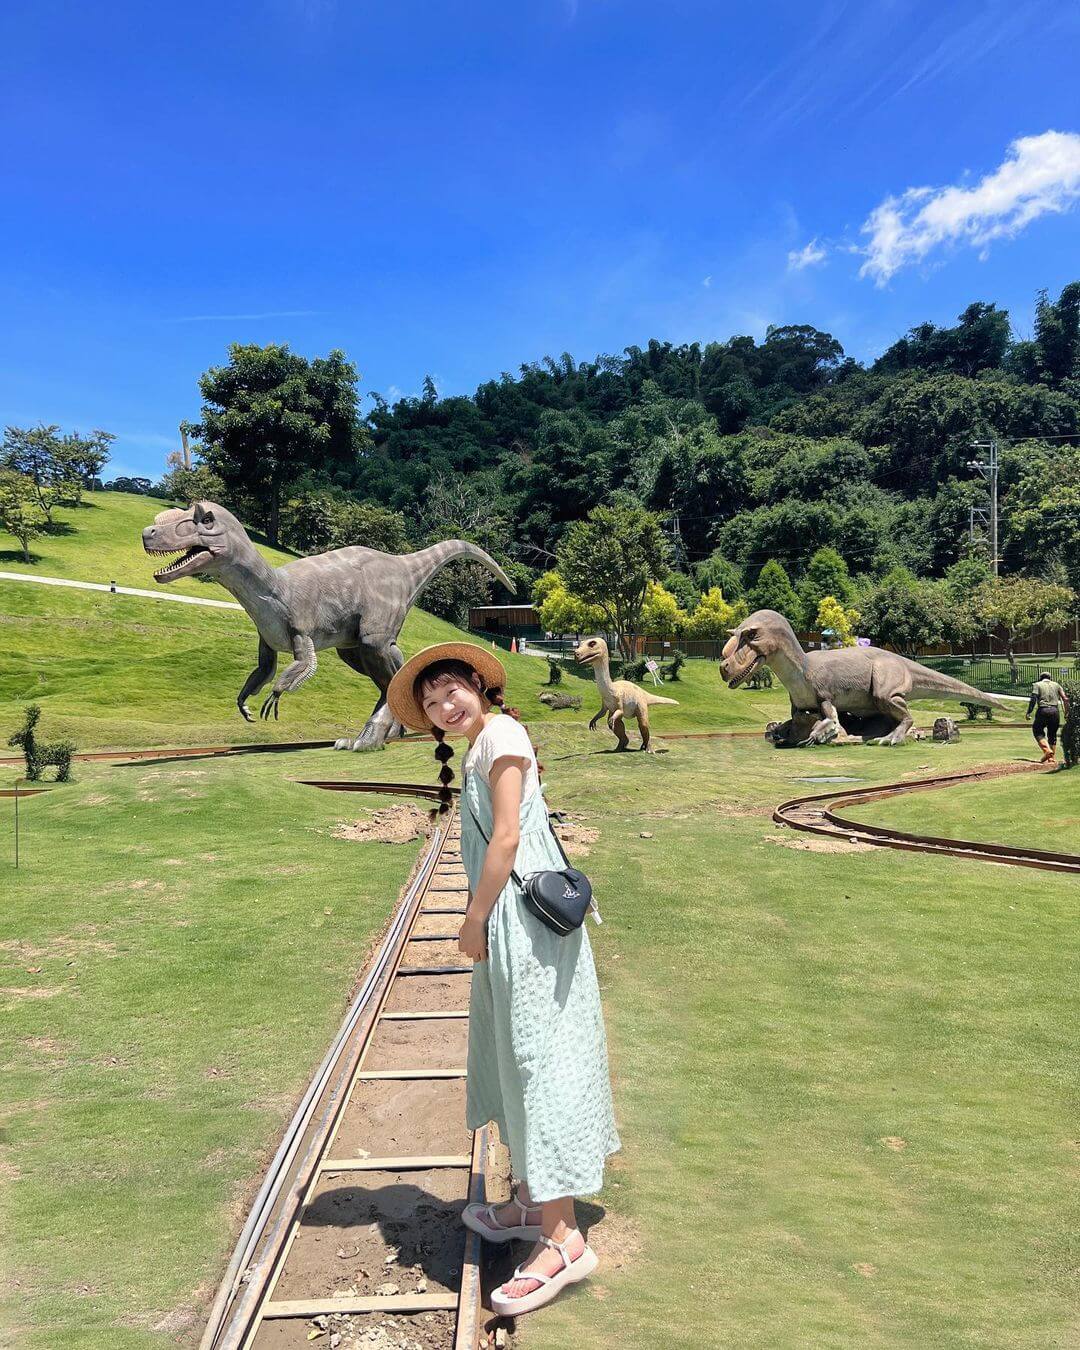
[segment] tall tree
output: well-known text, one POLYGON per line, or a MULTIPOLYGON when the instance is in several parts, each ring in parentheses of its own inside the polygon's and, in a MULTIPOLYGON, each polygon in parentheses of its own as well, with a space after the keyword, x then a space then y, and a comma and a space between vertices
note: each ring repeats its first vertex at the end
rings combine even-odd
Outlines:
POLYGON ((23 561, 29 563, 31 559, 29 544, 42 533, 46 521, 35 486, 29 478, 10 469, 0 469, 0 529, 14 536, 22 547, 23 561))
POLYGON ((205 371, 199 382, 203 400, 201 419, 184 427, 200 441, 200 458, 221 478, 231 496, 249 499, 271 543, 278 543, 282 502, 288 490, 306 474, 316 474, 332 480, 336 473, 354 470, 363 435, 357 414, 357 371, 340 350, 310 360, 292 352, 286 344, 266 346, 231 344, 228 364, 205 371))
POLYGON ((1076 594, 1067 587, 1026 576, 1014 576, 1006 578, 992 578, 981 587, 976 599, 977 609, 986 630, 999 628, 1003 633, 1014 684, 1018 678, 1018 667, 1015 654, 1015 644, 1039 628, 1060 629, 1067 623, 1076 600, 1076 594))
POLYGON ((631 656, 629 637, 640 630, 642 610, 650 581, 654 581, 666 571, 668 548, 658 517, 640 508, 620 503, 613 506, 596 506, 585 520, 569 525, 558 551, 558 571, 571 595, 601 610, 618 639, 623 655, 631 656))
POLYGON ((849 600, 854 591, 846 562, 834 548, 824 547, 815 552, 797 589, 803 626, 808 629, 818 627, 818 613, 822 600, 829 595, 842 605, 849 600))
POLYGON ((777 559, 770 559, 763 566, 757 580, 748 597, 750 610, 771 609, 785 616, 793 626, 799 626, 801 619, 801 606, 784 567, 777 559))
POLYGON ((24 477, 33 485, 34 496, 47 524, 53 525, 52 512, 60 497, 59 484, 64 474, 57 456, 60 445, 59 426, 41 424, 33 428, 6 427, 0 461, 0 466, 24 477))
POLYGON ((941 642, 945 632, 947 607, 946 600, 938 585, 918 579, 907 568, 897 567, 863 593, 859 605, 862 627, 877 643, 892 646, 907 656, 914 656, 920 647, 941 642))

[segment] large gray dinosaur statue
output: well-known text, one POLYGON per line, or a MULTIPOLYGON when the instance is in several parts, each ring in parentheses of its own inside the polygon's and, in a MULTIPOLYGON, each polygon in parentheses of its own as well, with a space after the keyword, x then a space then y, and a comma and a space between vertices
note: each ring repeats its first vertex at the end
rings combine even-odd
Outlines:
POLYGON ((403 732, 385 704, 386 687, 404 660, 396 642, 406 614, 426 585, 449 563, 466 558, 481 564, 513 593, 514 585, 494 560, 478 546, 464 540, 448 540, 411 554, 392 555, 361 546, 346 547, 273 567, 258 553, 237 517, 216 503, 201 500, 188 510, 172 509, 161 512, 141 536, 148 554, 183 554, 153 575, 162 585, 195 574, 213 576, 238 600, 256 626, 259 636, 258 662, 238 694, 237 705, 247 721, 255 720, 245 701, 275 674, 279 652, 291 653, 293 659, 276 680, 260 711, 263 718, 277 717, 281 695, 294 691, 316 672, 316 652, 332 647, 346 664, 375 683, 381 694, 352 750, 379 748, 389 737, 403 732))
POLYGON ((864 718, 883 717, 895 726, 887 734, 873 738, 878 744, 897 745, 905 739, 914 721, 907 700, 923 698, 948 698, 1008 710, 1002 700, 893 652, 873 647, 854 647, 804 652, 788 620, 775 610, 757 610, 734 629, 722 652, 721 675, 732 689, 744 683, 759 665, 767 664, 785 686, 791 701, 792 727, 797 727, 800 713, 811 713, 812 722, 801 744, 822 744, 844 737, 840 714, 864 718))

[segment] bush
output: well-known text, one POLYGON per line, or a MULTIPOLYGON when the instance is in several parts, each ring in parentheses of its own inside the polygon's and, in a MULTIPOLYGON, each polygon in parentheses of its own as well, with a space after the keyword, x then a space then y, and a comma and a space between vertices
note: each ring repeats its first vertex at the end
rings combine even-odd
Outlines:
POLYGON ((549 675, 547 682, 547 686, 555 686, 561 684, 563 673, 562 661, 549 656, 547 660, 549 675))
POLYGON ((623 663, 620 678, 636 683, 642 682, 647 675, 646 658, 642 656, 623 663))

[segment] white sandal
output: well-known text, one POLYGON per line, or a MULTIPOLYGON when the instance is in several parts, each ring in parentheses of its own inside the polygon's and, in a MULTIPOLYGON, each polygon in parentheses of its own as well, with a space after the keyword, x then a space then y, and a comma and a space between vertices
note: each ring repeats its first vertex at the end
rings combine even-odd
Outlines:
POLYGON ((564 1266, 555 1276, 547 1276, 535 1271, 527 1271, 519 1266, 510 1280, 492 1292, 490 1299, 492 1310, 500 1316, 513 1317, 533 1311, 554 1300, 564 1287, 581 1280, 593 1273, 599 1264, 597 1255, 587 1243, 577 1259, 570 1258, 565 1244, 541 1235, 539 1242, 559 1252, 564 1266), (517 1298, 508 1297, 502 1291, 508 1285, 519 1279, 539 1282, 539 1288, 517 1298))
POLYGON ((497 1218, 495 1212, 502 1205, 474 1203, 465 1206, 461 1215, 464 1225, 490 1242, 500 1244, 516 1239, 538 1239, 541 1235, 541 1224, 526 1224, 526 1218, 530 1208, 539 1210, 539 1206, 523 1206, 515 1194, 508 1203, 513 1204, 518 1210, 519 1222, 515 1225, 503 1225, 497 1218))

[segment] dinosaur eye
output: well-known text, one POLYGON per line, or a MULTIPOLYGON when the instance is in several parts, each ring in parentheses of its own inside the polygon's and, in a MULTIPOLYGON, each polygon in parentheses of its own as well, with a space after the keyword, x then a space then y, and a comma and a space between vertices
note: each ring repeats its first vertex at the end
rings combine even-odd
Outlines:
POLYGON ((214 525, 214 517, 212 512, 205 512, 201 522, 203 525, 210 526, 214 525))

